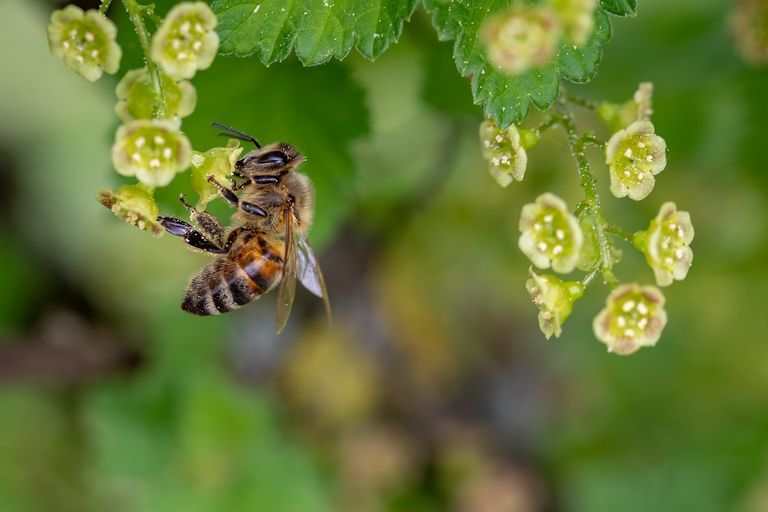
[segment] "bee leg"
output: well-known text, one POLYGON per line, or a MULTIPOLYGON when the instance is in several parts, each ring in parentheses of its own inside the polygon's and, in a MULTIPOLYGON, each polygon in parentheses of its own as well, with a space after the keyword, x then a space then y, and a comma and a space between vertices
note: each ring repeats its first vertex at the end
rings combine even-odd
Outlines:
POLYGON ((253 203, 241 201, 233 191, 220 184, 213 176, 209 176, 207 180, 215 186, 216 186, 221 196, 233 207, 238 207, 245 212, 254 215, 267 218, 268 214, 264 209, 253 203))
POLYGON ((222 247, 209 240, 201 233, 193 228, 193 226, 182 220, 174 218, 161 216, 157 218, 160 223, 170 234, 183 238, 188 245, 196 249, 211 253, 218 254, 226 252, 222 247))
POLYGON ((222 247, 224 243, 225 239, 226 230, 213 215, 203 211, 199 211, 187 202, 183 194, 178 197, 189 213, 190 218, 197 228, 208 238, 214 242, 217 246, 222 247))

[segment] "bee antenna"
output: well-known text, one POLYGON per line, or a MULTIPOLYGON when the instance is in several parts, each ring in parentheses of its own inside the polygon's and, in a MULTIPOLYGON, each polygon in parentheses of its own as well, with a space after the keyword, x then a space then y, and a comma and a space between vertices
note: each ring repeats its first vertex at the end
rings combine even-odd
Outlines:
POLYGON ((227 136, 235 138, 241 140, 253 143, 257 149, 261 149, 261 145, 257 139, 246 133, 218 122, 212 122, 211 126, 217 127, 225 131, 219 133, 218 135, 227 136))

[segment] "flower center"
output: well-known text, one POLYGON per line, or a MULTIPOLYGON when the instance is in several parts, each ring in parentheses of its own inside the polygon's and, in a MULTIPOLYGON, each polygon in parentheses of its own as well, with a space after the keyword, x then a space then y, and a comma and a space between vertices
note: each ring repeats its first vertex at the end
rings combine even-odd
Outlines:
POLYGON ((86 23, 81 22, 72 23, 66 28, 61 45, 68 53, 74 57, 74 60, 82 64, 85 60, 94 61, 98 61, 101 54, 100 49, 103 45, 102 39, 99 32, 86 23))
POLYGON ((613 315, 611 323, 611 331, 619 338, 634 338, 640 335, 644 334, 649 325, 653 306, 646 298, 639 294, 631 294, 615 305, 615 315, 613 315))
POLYGON ((653 148, 653 135, 635 135, 628 138, 620 144, 616 163, 619 169, 619 175, 621 179, 627 186, 632 187, 637 185, 641 182, 650 178, 655 158, 653 148))
POLYGON ((196 58, 203 45, 203 38, 206 31, 201 19, 195 16, 188 16, 179 21, 174 31, 173 36, 170 41, 171 48, 175 55, 177 60, 192 60, 196 58))
POLYGON ((533 237, 538 251, 545 254, 551 259, 555 258, 559 256, 570 248, 571 242, 568 238, 570 228, 564 215, 559 211, 553 208, 545 208, 539 215, 533 225, 533 237))

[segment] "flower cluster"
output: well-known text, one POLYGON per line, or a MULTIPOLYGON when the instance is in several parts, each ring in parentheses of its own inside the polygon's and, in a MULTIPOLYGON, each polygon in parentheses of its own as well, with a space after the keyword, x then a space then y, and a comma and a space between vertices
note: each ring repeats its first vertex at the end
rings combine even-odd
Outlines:
POLYGON ((548 0, 544 4, 536 6, 522 5, 518 3, 486 19, 480 31, 480 36, 485 48, 486 55, 490 63, 503 72, 512 75, 521 74, 531 69, 544 66, 554 58, 561 43, 565 37, 565 43, 577 46, 585 45, 594 29, 594 15, 599 0, 548 0))
POLYGON ((48 30, 48 39, 51 52, 58 57, 63 59, 67 66, 89 81, 96 81, 101 77, 103 72, 114 74, 118 69, 122 54, 122 50, 115 40, 117 32, 115 25, 107 18, 95 10, 84 11, 75 5, 68 5, 64 9, 55 11, 52 15, 48 30))
POLYGON ((518 246, 531 262, 526 288, 538 310, 539 327, 547 339, 561 336, 562 326, 590 283, 601 281, 611 287, 605 307, 593 321, 594 334, 613 354, 626 355, 657 342, 666 323, 665 299, 659 288, 686 277, 694 257, 690 246, 695 232, 688 212, 678 210, 673 202, 665 202, 646 230, 632 233, 606 221, 598 194, 597 179, 584 152, 590 144, 604 149, 610 188, 614 196, 641 200, 648 196, 654 186, 655 178, 666 166, 666 143, 655 131, 652 121, 652 83, 642 83, 630 102, 618 105, 605 102, 599 104, 563 93, 557 113, 546 116, 537 127, 530 129, 513 126, 503 130, 487 119, 480 128, 483 155, 489 163, 491 174, 503 186, 522 179, 528 159, 526 149, 538 142, 543 131, 557 125, 563 128, 575 160, 585 197, 571 213, 563 200, 550 192, 539 195, 534 202, 524 205, 520 214, 518 246), (656 286, 633 283, 623 285, 612 269, 621 261, 623 252, 615 243, 614 238, 629 242, 644 255, 655 276, 656 286), (613 130, 609 140, 605 141, 592 132, 579 133, 569 103, 592 109, 613 130), (551 274, 537 274, 532 267, 566 274, 578 270, 586 273, 582 279, 566 280, 551 274))

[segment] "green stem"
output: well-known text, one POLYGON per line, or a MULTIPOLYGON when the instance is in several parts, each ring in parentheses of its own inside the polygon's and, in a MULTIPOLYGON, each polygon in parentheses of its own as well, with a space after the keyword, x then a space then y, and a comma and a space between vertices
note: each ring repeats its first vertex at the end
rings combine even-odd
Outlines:
POLYGON ((540 136, 544 132, 550 128, 558 124, 560 120, 557 116, 550 115, 539 125, 532 129, 536 134, 540 136))
POLYGON ((604 231, 616 237, 626 241, 633 245, 634 242, 634 236, 630 233, 626 231, 618 226, 609 224, 604 226, 604 231))
POLYGON ((582 280, 582 285, 586 288, 589 284, 596 276, 602 270, 600 266, 597 266, 586 275, 582 280))
POLYGON ((106 16, 106 14, 108 10, 111 3, 111 0, 101 0, 101 3, 99 9, 100 14, 106 16))
POLYGON ((611 271, 612 264, 611 251, 612 247, 604 227, 607 223, 602 212, 600 200, 597 190, 597 180, 592 172, 585 154, 585 148, 586 142, 577 130, 573 116, 568 108, 565 98, 561 96, 560 105, 560 121, 566 133, 571 152, 576 162, 580 180, 580 184, 584 191, 586 207, 590 214, 593 226, 598 243, 600 255, 599 267, 602 271, 605 281, 613 284, 616 280, 611 271))
POLYGON ((147 7, 141 5, 135 0, 121 0, 135 29, 144 54, 144 61, 149 74, 152 85, 158 100, 158 108, 154 114, 157 119, 165 119, 167 115, 166 110, 165 95, 160 77, 160 73, 157 66, 150 56, 150 36, 143 19, 142 12, 147 7))
POLYGON ((574 104, 590 110, 596 111, 599 107, 600 103, 575 95, 564 88, 560 90, 562 91, 561 98, 563 98, 567 101, 574 104))

